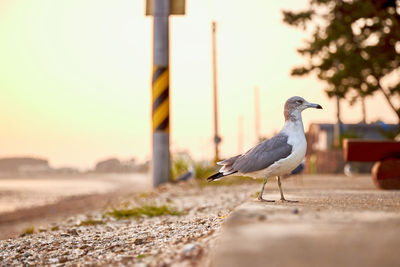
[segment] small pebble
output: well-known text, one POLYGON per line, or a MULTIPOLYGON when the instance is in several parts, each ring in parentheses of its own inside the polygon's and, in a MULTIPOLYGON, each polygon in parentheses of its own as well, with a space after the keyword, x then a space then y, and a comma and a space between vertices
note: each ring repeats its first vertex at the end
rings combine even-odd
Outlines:
POLYGON ((136 238, 138 239, 135 239, 134 244, 136 245, 140 245, 144 243, 144 240, 140 238, 136 238))
POLYGON ((267 216, 263 214, 262 214, 258 216, 258 219, 261 221, 265 221, 267 218, 267 216))
POLYGON ((73 236, 79 236, 79 235, 76 229, 70 229, 69 231, 68 229, 68 234, 69 234, 73 236))

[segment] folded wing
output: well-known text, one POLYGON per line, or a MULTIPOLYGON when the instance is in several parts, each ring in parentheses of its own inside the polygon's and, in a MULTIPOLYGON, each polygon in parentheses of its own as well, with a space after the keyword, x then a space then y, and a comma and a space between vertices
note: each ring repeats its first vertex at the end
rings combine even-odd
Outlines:
POLYGON ((217 164, 222 166, 219 171, 219 172, 209 177, 208 176, 208 181, 216 180, 228 175, 238 172, 244 174, 253 172, 261 170, 267 168, 274 163, 279 160, 287 157, 291 154, 292 150, 292 146, 287 143, 288 136, 282 134, 278 134, 272 138, 264 141, 251 149, 244 154, 235 156, 219 162, 217 164))
POLYGON ((270 139, 266 140, 248 151, 236 159, 232 165, 232 169, 239 172, 243 174, 258 171, 264 169, 268 167, 274 163, 279 160, 287 157, 291 154, 292 150, 292 146, 287 143, 288 138, 289 137, 283 134, 279 134, 270 139))

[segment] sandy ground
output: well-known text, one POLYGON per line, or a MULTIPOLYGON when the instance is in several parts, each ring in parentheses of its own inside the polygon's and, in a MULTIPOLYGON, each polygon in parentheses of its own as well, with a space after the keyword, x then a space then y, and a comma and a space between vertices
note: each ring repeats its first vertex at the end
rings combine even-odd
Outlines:
POLYGON ((235 207, 250 199, 258 184, 246 184, 231 186, 198 186, 196 181, 176 184, 167 184, 146 193, 133 194, 127 195, 116 209, 128 209, 145 205, 159 206, 166 205, 179 211, 178 215, 167 215, 150 218, 130 218, 119 220, 106 214, 108 210, 88 212, 72 216, 63 220, 48 225, 44 224, 32 234, 0 241, 0 265, 12 266, 21 265, 88 266, 203 266, 208 265, 209 254, 218 236, 220 226, 235 207), (80 225, 87 220, 100 220, 102 224, 92 225, 80 225))
POLYGON ((0 239, 18 236, 22 230, 28 227, 37 227, 41 225, 59 221, 78 213, 89 212, 95 210, 100 210, 119 202, 121 198, 132 193, 145 191, 150 189, 149 178, 147 174, 90 174, 92 175, 69 176, 55 176, 24 178, 0 178, 0 239))
MULTIPOLYGON (((110 205, 119 208, 132 208, 150 204, 155 206, 168 205, 182 212, 179 216, 171 215, 150 218, 146 217, 137 219, 131 218, 119 220, 107 215, 107 208, 83 212, 52 223, 44 222, 33 234, 0 241, 0 265, 12 266, 18 265, 91 266, 277 266, 399 266, 398 251, 400 244, 400 191, 382 191, 375 188, 369 176, 350 178, 342 176, 324 175, 310 176, 304 175, 283 180, 283 188, 287 199, 299 200, 295 203, 267 202, 255 202, 255 196, 261 185, 256 183, 224 186, 199 186, 194 182, 164 185, 146 193, 129 193, 110 205), (87 219, 102 220, 100 225, 79 225, 87 219)), ((264 198, 279 200, 279 193, 276 182, 268 182, 264 198)), ((97 204, 106 196, 92 200, 97 204)))

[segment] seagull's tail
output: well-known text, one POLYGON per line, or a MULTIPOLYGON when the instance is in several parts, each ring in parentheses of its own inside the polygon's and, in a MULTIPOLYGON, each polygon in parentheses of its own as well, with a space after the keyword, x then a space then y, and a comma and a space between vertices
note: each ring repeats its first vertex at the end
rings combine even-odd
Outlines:
POLYGON ((229 173, 224 173, 220 172, 216 173, 211 176, 207 178, 208 183, 209 182, 220 179, 221 178, 232 174, 238 172, 236 171, 229 173))
POLYGON ((222 177, 230 175, 234 173, 235 173, 239 172, 233 168, 233 165, 236 160, 237 159, 241 156, 239 155, 236 156, 223 161, 217 162, 217 164, 222 166, 219 171, 219 172, 207 178, 207 179, 209 182, 222 178, 222 177))

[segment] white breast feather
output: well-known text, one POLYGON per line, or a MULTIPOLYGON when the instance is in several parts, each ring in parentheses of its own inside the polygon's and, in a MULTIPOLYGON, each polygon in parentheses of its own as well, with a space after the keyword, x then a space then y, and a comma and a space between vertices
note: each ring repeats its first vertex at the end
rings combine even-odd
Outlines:
POLYGON ((290 123, 286 124, 282 130, 282 132, 288 135, 288 144, 292 145, 292 150, 291 154, 287 157, 278 161, 271 165, 267 168, 262 170, 250 173, 244 174, 255 178, 263 178, 283 175, 289 173, 299 165, 303 160, 305 156, 307 147, 306 139, 305 139, 303 126, 301 120, 300 123, 290 123))

